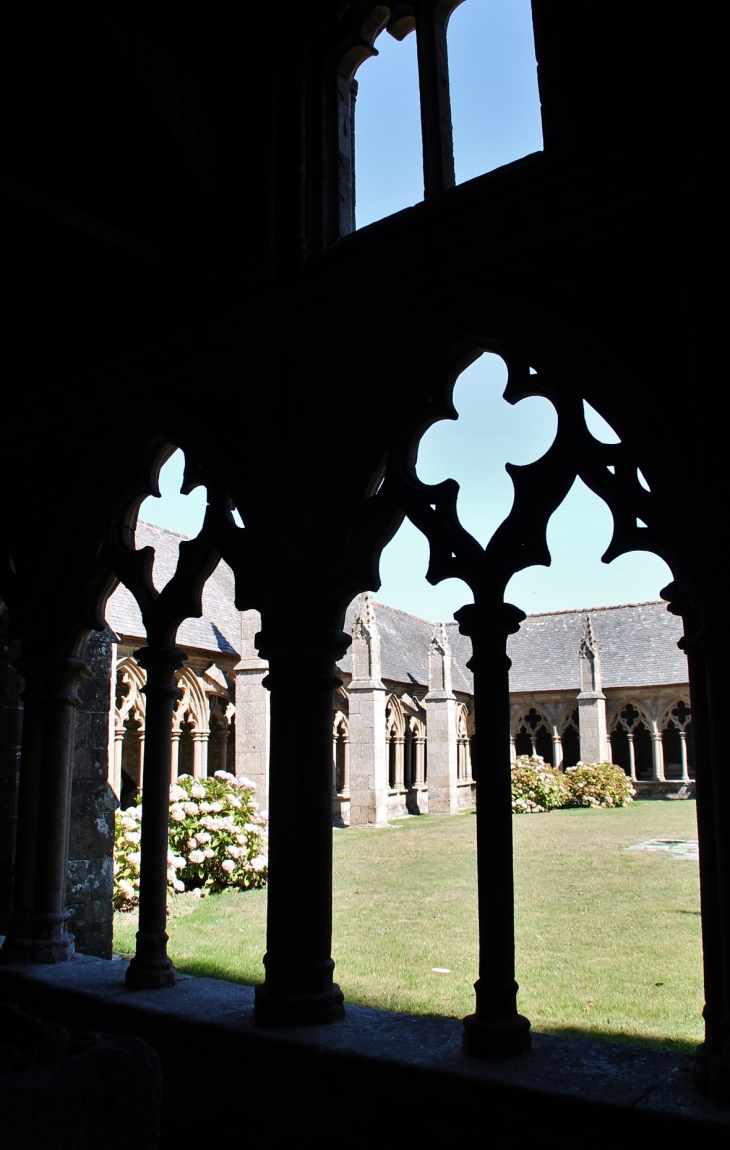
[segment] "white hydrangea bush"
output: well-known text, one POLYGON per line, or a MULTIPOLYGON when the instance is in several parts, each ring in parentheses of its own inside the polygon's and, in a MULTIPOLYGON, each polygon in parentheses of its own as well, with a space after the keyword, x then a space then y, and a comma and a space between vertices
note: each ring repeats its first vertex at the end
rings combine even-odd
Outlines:
POLYGON ((574 807, 613 808, 626 806, 631 803, 636 792, 630 780, 621 767, 608 762, 596 763, 579 763, 566 769, 565 776, 569 791, 568 805, 574 807))
POLYGON ((568 788, 563 774, 549 765, 539 756, 523 756, 518 757, 512 765, 511 779, 512 783, 512 809, 514 813, 541 813, 564 806, 568 797, 568 788))
MULTIPOLYGON (((183 774, 170 789, 170 812, 168 850, 168 890, 178 893, 193 890, 209 893, 233 887, 244 889, 264 886, 267 878, 267 823, 264 814, 260 813, 253 796, 256 784, 226 772, 216 772, 215 776, 197 779, 183 774)), ((139 804, 116 813, 114 867, 114 904, 116 909, 126 911, 134 908, 139 900, 140 847, 143 804, 141 795, 139 804)))

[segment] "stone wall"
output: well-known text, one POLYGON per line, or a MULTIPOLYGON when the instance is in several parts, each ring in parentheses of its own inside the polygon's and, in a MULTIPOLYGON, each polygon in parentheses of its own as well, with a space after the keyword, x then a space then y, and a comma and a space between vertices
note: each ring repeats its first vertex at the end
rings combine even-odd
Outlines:
POLYGON ((80 702, 77 711, 71 805, 71 815, 66 903, 71 910, 70 930, 75 935, 76 951, 109 959, 112 953, 113 883, 112 860, 116 799, 108 782, 112 655, 113 635, 108 629, 103 632, 92 632, 87 642, 86 658, 90 671, 79 687, 80 702))
POLYGON ((6 610, 0 616, 0 934, 5 933, 12 902, 13 875, 18 785, 22 728, 22 702, 20 698, 22 680, 12 664, 18 654, 17 645, 9 636, 9 618, 6 610))

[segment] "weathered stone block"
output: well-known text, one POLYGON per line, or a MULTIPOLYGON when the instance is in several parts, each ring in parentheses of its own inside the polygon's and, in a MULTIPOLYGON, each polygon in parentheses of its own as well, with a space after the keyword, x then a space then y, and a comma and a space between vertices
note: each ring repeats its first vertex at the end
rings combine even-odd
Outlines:
POLYGON ((67 904, 76 905, 96 899, 111 899, 113 891, 113 866, 111 857, 100 860, 75 860, 69 864, 67 886, 67 904))

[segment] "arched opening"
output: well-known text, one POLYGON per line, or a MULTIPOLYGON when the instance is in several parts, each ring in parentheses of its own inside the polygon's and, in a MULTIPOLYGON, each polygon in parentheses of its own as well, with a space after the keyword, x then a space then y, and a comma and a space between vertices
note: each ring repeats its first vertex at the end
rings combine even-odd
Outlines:
POLYGON ((376 42, 377 58, 365 61, 358 70, 352 91, 352 137, 355 141, 354 190, 354 213, 356 226, 360 228, 423 200, 423 179, 418 72, 415 35, 405 34, 402 39, 381 31, 376 42))
POLYGON ((150 544, 146 524, 150 523, 162 528, 166 534, 155 533, 155 555, 152 574, 153 582, 157 590, 161 590, 173 576, 177 562, 180 541, 197 536, 202 526, 206 507, 206 488, 198 486, 185 495, 182 490, 184 482, 185 458, 183 451, 178 448, 173 450, 160 469, 158 480, 159 496, 148 496, 140 505, 135 536, 135 546, 139 549, 150 544))
POLYGON ((650 730, 651 721, 645 712, 631 702, 627 702, 617 713, 611 729, 611 744, 613 761, 622 767, 630 778, 642 781, 652 779, 653 763, 652 744, 650 730))
MULTIPOLYGON (((528 377, 519 377, 524 397, 510 406, 499 398, 507 383, 506 363, 492 353, 480 356, 456 381, 452 399, 459 421, 444 417, 432 424, 418 443, 414 477, 403 463, 403 503, 430 543, 430 570, 436 588, 417 588, 415 570, 401 605, 424 618, 447 618, 472 595, 452 581, 478 567, 472 542, 463 542, 463 527, 483 548, 508 518, 507 530, 536 558, 521 570, 517 549, 504 597, 531 611, 526 620, 506 634, 506 652, 512 664, 510 685, 515 753, 539 756, 556 766, 610 761, 615 707, 630 721, 637 780, 660 781, 661 747, 656 710, 624 711, 635 682, 645 684, 639 694, 657 695, 664 680, 649 680, 651 659, 642 660, 636 637, 647 633, 666 613, 656 594, 672 577, 665 561, 642 549, 644 516, 636 513, 636 550, 613 560, 611 566, 599 563, 611 540, 614 525, 609 507, 591 488, 614 495, 610 480, 602 485, 590 467, 575 467, 586 479, 565 480, 546 514, 544 492, 552 479, 546 462, 540 482, 530 483, 546 456, 564 466, 570 437, 567 409, 574 429, 583 414, 587 426, 580 447, 612 476, 625 465, 627 450, 612 452, 618 437, 593 409, 556 396, 554 405, 540 394, 539 376, 532 396, 528 377), (542 554, 533 542, 543 523, 547 542, 542 554), (514 467, 504 473, 505 457, 514 467)), ((475 731, 482 762, 476 777, 494 782, 493 763, 501 751, 490 707, 499 715, 501 702, 475 698, 475 731)), ((391 592, 389 549, 402 582, 414 549, 405 534, 402 554, 397 534, 383 554, 381 599, 399 602, 391 592)), ((470 645, 447 629, 454 665, 468 658, 470 645)), ((569 815, 575 827, 590 820, 567 811, 544 816, 554 826, 569 815)), ((433 703, 439 702, 446 678, 428 673, 433 703)), ((485 880, 486 899, 494 884, 494 858, 491 854, 485 880)), ((419 557, 420 575, 429 564, 428 544, 419 557)), ((478 615, 458 612, 468 637, 470 621, 478 615)), ((616 965, 621 968, 620 948, 628 939, 616 938, 616 965)), ((445 647, 436 628, 432 642, 434 651, 445 647)), ((488 598, 489 620, 501 618, 488 598)), ((499 657, 494 645, 488 646, 493 668, 499 657)), ((645 492, 647 483, 635 469, 638 486, 645 492)), ((531 954, 528 934, 519 945, 531 954)), ((485 623, 481 642, 492 641, 485 623)), ((678 672, 677 682, 686 681, 686 667, 678 672)), ((439 767, 439 793, 445 775, 439 767)))
POLYGON ((553 744, 550 732, 550 723, 546 715, 534 707, 532 707, 521 715, 518 719, 514 736, 516 755, 521 756, 541 757, 546 763, 552 763, 553 753, 553 744))
POLYGON ((456 182, 461 183, 540 150, 543 146, 531 6, 528 0, 491 0, 479 3, 467 1, 454 10, 448 24, 448 47, 456 182))
POLYGON ((405 793, 405 752, 406 730, 405 721, 401 705, 396 695, 391 695, 386 704, 386 741, 388 761, 388 784, 391 791, 405 793))
POLYGON ((564 769, 577 763, 580 758, 579 713, 576 707, 565 718, 561 728, 562 758, 562 765, 564 769))
POLYGON ((688 699, 679 698, 668 706, 660 724, 662 739, 665 777, 672 780, 681 779, 684 783, 694 777, 694 754, 691 711, 688 699))

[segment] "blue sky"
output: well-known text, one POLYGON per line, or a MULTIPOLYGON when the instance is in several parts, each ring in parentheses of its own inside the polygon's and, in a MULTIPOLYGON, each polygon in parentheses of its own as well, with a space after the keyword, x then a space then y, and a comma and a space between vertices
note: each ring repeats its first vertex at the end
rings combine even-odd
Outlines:
MULTIPOLYGON (((456 175, 459 183, 542 148, 529 0, 466 0, 452 15, 448 33, 456 175)), ((512 485, 504 469, 505 462, 524 464, 541 456, 550 445, 557 424, 553 407, 545 400, 532 397, 512 407, 501 398, 507 371, 498 356, 484 355, 459 378, 453 395, 460 420, 436 425, 424 436, 419 453, 418 473, 427 483, 453 477, 461 484, 458 506, 461 522, 484 544, 511 508, 512 485)), ((534 567, 516 575, 507 588, 507 599, 529 613, 656 599, 671 575, 665 563, 650 553, 633 553, 606 565, 599 560, 611 537, 611 516, 604 504, 578 481, 549 523, 548 542, 553 559, 551 568, 534 567)), ((376 41, 379 56, 360 67, 356 117, 357 219, 358 228, 422 199, 422 178, 415 35, 400 44, 384 33, 376 41)), ((407 521, 383 554, 379 600, 427 619, 445 620, 472 597, 463 582, 449 580, 432 589, 424 579, 429 554, 425 539, 407 521)), ((173 456, 161 473, 162 499, 146 499, 140 517, 192 536, 202 521, 205 499, 203 491, 180 497, 181 460, 173 456)), ((600 440, 615 441, 615 435, 598 415, 588 410, 589 427, 600 440)))

